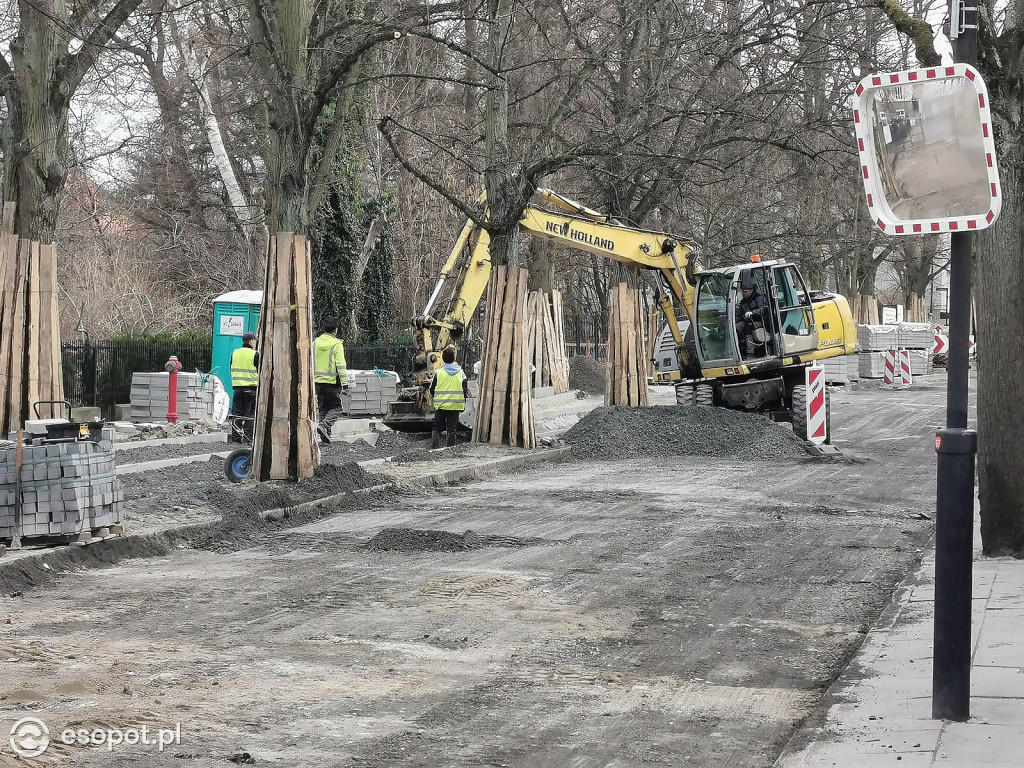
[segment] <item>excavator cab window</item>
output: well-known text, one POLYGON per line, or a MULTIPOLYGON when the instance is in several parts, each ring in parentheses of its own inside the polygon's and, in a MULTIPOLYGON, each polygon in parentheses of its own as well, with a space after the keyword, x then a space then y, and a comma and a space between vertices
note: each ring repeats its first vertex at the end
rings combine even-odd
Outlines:
POLYGON ((730 364, 736 361, 737 353, 730 321, 729 298, 733 278, 728 274, 713 274, 701 275, 699 280, 695 310, 696 318, 696 335, 699 345, 701 362, 704 367, 715 363, 730 364))
POLYGON ((775 277, 781 330, 785 354, 794 354, 813 350, 817 348, 817 330, 815 326, 812 304, 801 274, 795 265, 786 265, 775 268, 775 277))

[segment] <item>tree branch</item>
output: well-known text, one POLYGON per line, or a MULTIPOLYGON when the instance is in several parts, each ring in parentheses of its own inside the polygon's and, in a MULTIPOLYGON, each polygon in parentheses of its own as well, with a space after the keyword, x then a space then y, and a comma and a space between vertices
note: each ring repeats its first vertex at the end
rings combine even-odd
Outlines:
POLYGON ((75 54, 68 57, 60 70, 56 73, 58 82, 66 82, 69 89, 66 97, 69 101, 86 73, 93 67, 101 49, 107 45, 122 25, 141 3, 141 0, 119 0, 107 14, 84 39, 81 49, 75 54))
POLYGON ((934 48, 934 32, 929 24, 923 20, 914 18, 908 14, 898 0, 874 0, 875 4, 890 20, 898 32, 908 37, 914 44, 916 57, 921 66, 936 66, 941 64, 941 58, 934 48))
POLYGON ((485 220, 480 211, 466 204, 449 192, 443 184, 435 180, 428 174, 414 167, 398 146, 390 130, 391 126, 396 124, 390 116, 384 116, 378 124, 378 130, 384 137, 392 152, 401 165, 409 172, 436 192, 481 228, 485 227, 485 220))

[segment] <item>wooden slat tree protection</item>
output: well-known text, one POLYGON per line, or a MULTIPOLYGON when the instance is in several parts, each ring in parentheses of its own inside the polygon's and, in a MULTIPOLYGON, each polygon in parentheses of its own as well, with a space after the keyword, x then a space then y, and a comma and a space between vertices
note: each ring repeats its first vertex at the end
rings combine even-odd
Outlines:
POLYGON ((312 476, 315 468, 315 441, 312 425, 317 419, 313 377, 310 256, 307 238, 290 232, 280 232, 271 238, 258 344, 260 358, 252 475, 257 480, 302 480, 312 476), (291 429, 292 424, 298 424, 296 431, 291 429))
MULTIPOLYGON (((55 246, 18 238, 13 231, 14 217, 14 203, 5 203, 0 228, 0 435, 22 427, 24 420, 35 417, 34 405, 39 402, 64 400, 57 290, 57 259, 55 246)), ((40 407, 40 415, 44 417, 64 415, 63 407, 40 407)))
POLYGON ((609 337, 607 348, 608 370, 605 404, 635 407, 649 405, 649 395, 647 377, 646 351, 644 341, 644 318, 639 291, 622 282, 612 289, 610 308, 609 337))
POLYGON ((475 442, 512 445, 529 448, 536 448, 536 439, 529 371, 530 359, 526 324, 528 271, 500 266, 492 270, 488 291, 479 398, 473 436, 475 442))
POLYGON ((531 386, 535 388, 545 386, 552 386, 556 394, 567 392, 569 388, 568 375, 568 364, 565 355, 564 332, 561 309, 561 297, 559 292, 553 291, 550 295, 543 292, 535 291, 528 294, 526 309, 526 327, 528 355, 534 368, 531 377, 531 386))

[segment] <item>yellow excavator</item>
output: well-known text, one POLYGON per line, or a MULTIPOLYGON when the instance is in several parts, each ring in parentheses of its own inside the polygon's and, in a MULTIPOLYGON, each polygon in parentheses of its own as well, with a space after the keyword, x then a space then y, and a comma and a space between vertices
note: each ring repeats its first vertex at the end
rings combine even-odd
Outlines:
MULTIPOLYGON (((675 384, 678 405, 709 405, 761 412, 775 420, 791 422, 797 435, 806 440, 806 405, 805 368, 812 362, 855 352, 856 329, 847 300, 839 295, 809 290, 796 264, 785 260, 762 260, 756 255, 750 262, 717 269, 699 270, 692 246, 680 237, 628 225, 546 189, 539 189, 519 221, 520 232, 657 273, 662 287, 658 300, 674 339, 679 361, 678 369, 659 377, 675 384), (753 317, 746 316, 743 292, 762 296, 753 317)), ((397 401, 389 403, 384 424, 400 431, 428 431, 433 417, 426 393, 433 371, 441 365, 440 353, 446 346, 460 346, 486 289, 491 270, 488 233, 470 219, 462 230, 422 313, 411 321, 416 339, 413 386, 403 391, 397 401)))

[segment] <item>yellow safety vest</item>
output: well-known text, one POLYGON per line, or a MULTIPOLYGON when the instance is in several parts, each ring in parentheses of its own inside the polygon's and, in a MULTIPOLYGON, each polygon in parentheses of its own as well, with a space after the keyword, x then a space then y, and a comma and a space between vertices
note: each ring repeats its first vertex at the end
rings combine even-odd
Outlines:
POLYGON ((232 352, 230 363, 231 384, 232 388, 245 387, 256 387, 259 382, 258 371, 255 361, 256 351, 250 347, 244 346, 232 352))
POLYGON ((464 372, 460 370, 458 374, 450 374, 441 368, 436 371, 436 384, 433 399, 435 409, 442 410, 465 411, 465 397, 463 389, 464 372))
POLYGON ((347 367, 344 352, 343 342, 332 334, 324 333, 317 337, 314 342, 314 382, 318 384, 335 384, 343 386, 348 386, 347 367))

